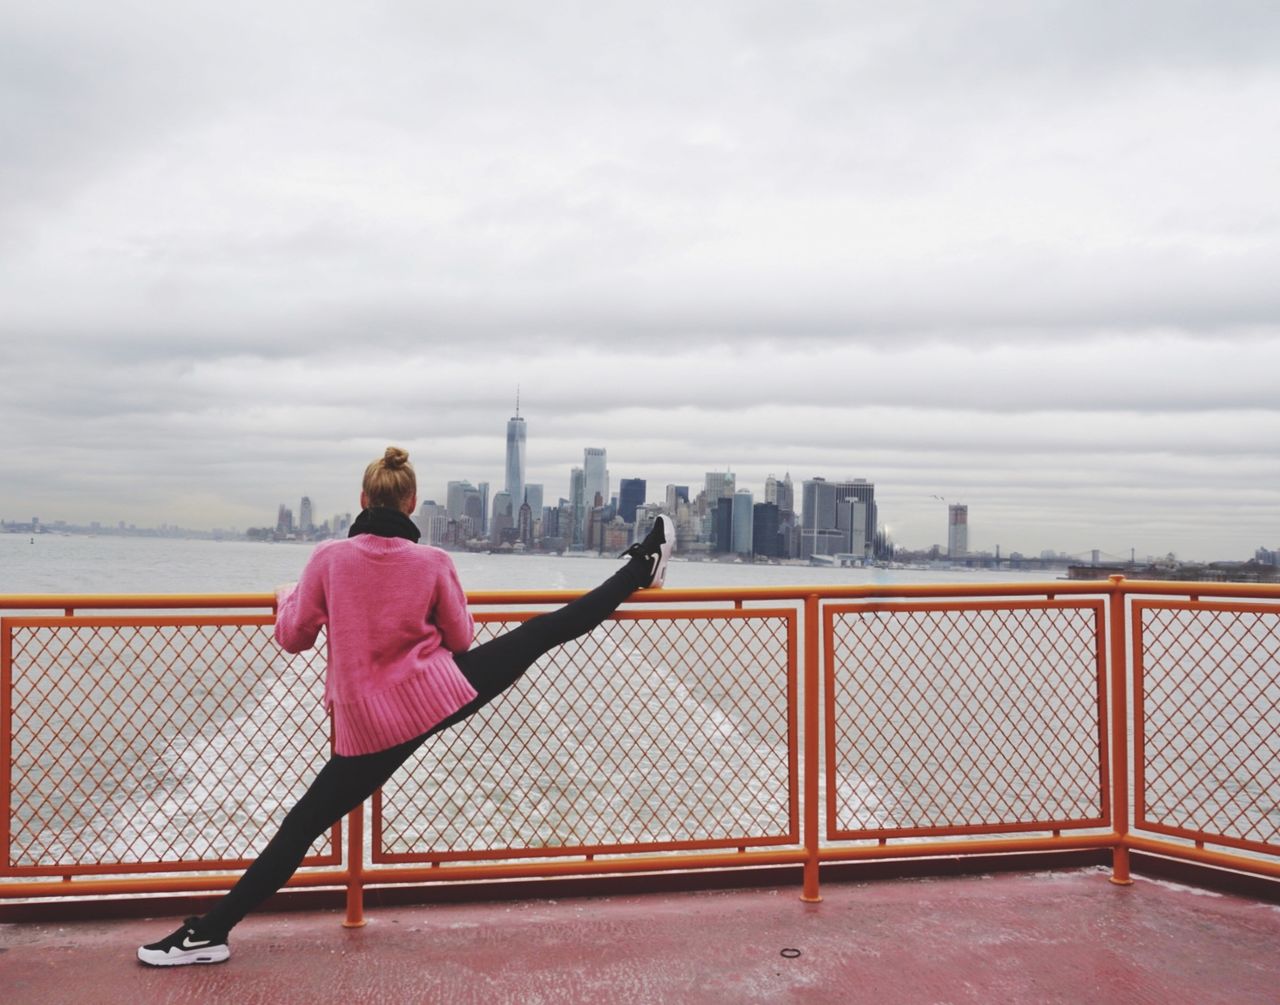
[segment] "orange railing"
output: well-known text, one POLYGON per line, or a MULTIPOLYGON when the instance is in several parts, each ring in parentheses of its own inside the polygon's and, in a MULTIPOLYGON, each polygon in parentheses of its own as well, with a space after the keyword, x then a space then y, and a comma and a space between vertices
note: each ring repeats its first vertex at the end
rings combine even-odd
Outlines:
MULTIPOLYGON (((424 747, 386 787, 317 846, 291 885, 347 887, 349 924, 361 924, 363 885, 803 864, 803 898, 818 900, 820 863, 841 860, 1107 848, 1114 852, 1113 880, 1127 883, 1131 849, 1280 877, 1280 590, 1264 586, 1111 582, 663 591, 642 595, 590 635, 551 654, 489 709, 424 747)), ((208 597, 0 597, 0 886, 0 898, 223 890, 252 856, 329 753, 329 728, 319 703, 324 649, 289 657, 272 643, 270 595, 208 597)), ((482 640, 574 593, 471 594, 482 640)))

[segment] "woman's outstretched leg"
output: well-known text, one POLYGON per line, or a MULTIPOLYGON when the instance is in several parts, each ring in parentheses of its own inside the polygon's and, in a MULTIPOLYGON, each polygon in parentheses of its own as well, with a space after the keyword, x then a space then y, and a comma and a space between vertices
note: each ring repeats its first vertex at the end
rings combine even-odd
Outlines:
POLYGON ((667 563, 675 543, 675 526, 670 517, 661 515, 644 541, 632 546, 625 554, 631 559, 604 583, 562 608, 531 618, 512 630, 473 649, 454 656, 459 668, 478 692, 478 697, 462 709, 449 723, 459 721, 491 701, 511 685, 539 658, 553 648, 586 634, 603 622, 637 589, 663 584, 667 563))
POLYGON ((423 736, 375 754, 331 758, 296 805, 287 814, 277 834, 239 880, 203 917, 187 919, 183 926, 163 940, 139 948, 138 955, 141 962, 162 966, 221 961, 229 957, 227 938, 230 931, 244 916, 281 888, 294 873, 317 838, 378 789, 424 740, 423 736))

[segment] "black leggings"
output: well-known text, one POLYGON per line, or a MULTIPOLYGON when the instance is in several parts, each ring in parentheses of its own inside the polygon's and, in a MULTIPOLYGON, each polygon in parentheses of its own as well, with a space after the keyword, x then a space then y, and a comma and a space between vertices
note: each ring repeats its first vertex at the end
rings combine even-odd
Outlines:
POLYGON ((560 609, 531 618, 509 632, 455 657, 458 667, 477 692, 475 699, 422 735, 387 750, 356 756, 332 756, 303 796, 285 818, 278 833, 230 891, 201 919, 201 927, 210 932, 227 933, 249 912, 282 887, 293 874, 316 839, 375 792, 428 738, 467 718, 506 690, 540 657, 557 646, 593 630, 647 579, 644 562, 633 559, 602 585, 560 609))

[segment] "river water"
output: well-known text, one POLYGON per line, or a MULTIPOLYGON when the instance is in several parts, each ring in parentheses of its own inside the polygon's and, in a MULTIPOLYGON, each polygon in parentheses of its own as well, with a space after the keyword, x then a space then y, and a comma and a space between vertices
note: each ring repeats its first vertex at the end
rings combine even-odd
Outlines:
MULTIPOLYGON (((313 546, 307 544, 112 537, 0 534, 0 594, 55 593, 269 593, 276 584, 296 580, 313 546)), ((666 582, 672 587, 719 587, 904 583, 1040 581, 1054 578, 1051 572, 843 569, 674 560, 673 562, 666 582)), ((617 564, 612 558, 453 553, 465 589, 587 589, 608 576, 617 564)))

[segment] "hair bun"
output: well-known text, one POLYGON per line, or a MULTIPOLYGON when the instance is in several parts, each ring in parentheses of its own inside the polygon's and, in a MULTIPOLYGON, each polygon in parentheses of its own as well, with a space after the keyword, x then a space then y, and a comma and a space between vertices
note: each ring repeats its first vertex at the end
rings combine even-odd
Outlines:
POLYGON ((383 463, 385 467, 392 470, 396 470, 403 467, 408 463, 409 457, 408 452, 396 446, 388 446, 384 454, 383 463))

